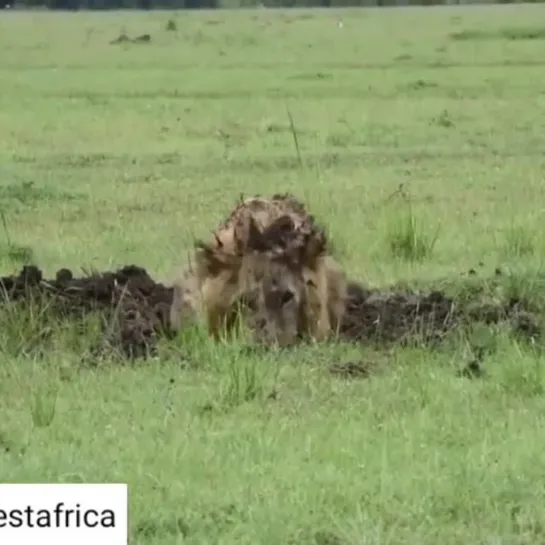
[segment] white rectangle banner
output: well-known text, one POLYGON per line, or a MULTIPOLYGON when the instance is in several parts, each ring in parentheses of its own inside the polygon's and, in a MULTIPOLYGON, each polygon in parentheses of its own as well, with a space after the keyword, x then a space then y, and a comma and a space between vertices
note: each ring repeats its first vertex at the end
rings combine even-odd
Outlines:
POLYGON ((128 488, 126 484, 0 484, 0 545, 128 545, 128 488))

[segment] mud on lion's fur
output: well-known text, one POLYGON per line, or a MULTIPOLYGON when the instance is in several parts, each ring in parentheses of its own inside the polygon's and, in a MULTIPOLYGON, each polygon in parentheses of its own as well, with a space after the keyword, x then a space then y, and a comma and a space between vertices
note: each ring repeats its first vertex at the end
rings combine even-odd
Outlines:
POLYGON ((236 253, 244 250, 248 243, 250 220, 253 220, 261 232, 270 227, 279 219, 287 216, 293 221, 293 234, 308 235, 316 224, 314 219, 307 211, 303 203, 290 194, 276 194, 271 197, 254 196, 246 199, 242 197, 226 219, 220 224, 211 242, 212 247, 220 248, 227 253, 236 253))
POLYGON ((222 225, 211 244, 197 243, 195 266, 185 271, 175 285, 171 319, 174 328, 179 329, 198 314, 203 315, 211 334, 217 338, 223 329, 232 330, 238 309, 257 340, 265 343, 292 344, 299 338, 309 336, 320 341, 338 331, 345 308, 346 280, 343 271, 329 254, 326 235, 300 202, 288 195, 276 195, 269 199, 254 197, 241 202, 222 225))

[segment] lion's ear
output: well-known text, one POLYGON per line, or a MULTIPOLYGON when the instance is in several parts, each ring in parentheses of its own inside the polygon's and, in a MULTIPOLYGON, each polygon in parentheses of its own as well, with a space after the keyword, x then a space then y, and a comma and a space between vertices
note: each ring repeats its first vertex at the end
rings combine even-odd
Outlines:
POLYGON ((253 217, 250 217, 248 228, 248 247, 253 250, 260 251, 266 250, 266 246, 264 237, 253 217))
POLYGON ((202 278, 208 276, 215 277, 223 271, 233 267, 233 264, 227 255, 222 252, 219 248, 206 244, 201 241, 197 241, 195 245, 196 253, 195 257, 198 276, 202 278))
POLYGON ((316 267, 318 259, 326 254, 327 250, 327 238, 323 230, 314 230, 306 238, 302 253, 302 264, 310 269, 314 269, 316 267))

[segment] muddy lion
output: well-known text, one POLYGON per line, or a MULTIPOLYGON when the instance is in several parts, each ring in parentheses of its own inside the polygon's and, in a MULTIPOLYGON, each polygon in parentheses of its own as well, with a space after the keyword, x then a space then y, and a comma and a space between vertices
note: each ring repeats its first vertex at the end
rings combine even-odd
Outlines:
POLYGON ((253 197, 239 203, 208 244, 201 242, 196 243, 195 262, 174 285, 174 297, 171 309, 171 325, 176 330, 198 315, 203 316, 212 335, 217 339, 224 330, 231 331, 239 315, 259 343, 289 346, 304 336, 322 340, 338 331, 345 308, 346 280, 343 271, 328 253, 327 239, 323 230, 306 211, 303 205, 290 195, 276 195, 271 198, 253 197))

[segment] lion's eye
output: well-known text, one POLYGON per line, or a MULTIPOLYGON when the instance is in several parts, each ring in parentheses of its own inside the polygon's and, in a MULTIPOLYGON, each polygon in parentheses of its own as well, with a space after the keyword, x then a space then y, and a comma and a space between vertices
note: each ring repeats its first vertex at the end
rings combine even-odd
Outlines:
POLYGON ((286 305, 287 304, 291 301, 292 301, 294 297, 294 293, 289 290, 287 290, 282 293, 281 298, 281 302, 282 306, 286 305))

